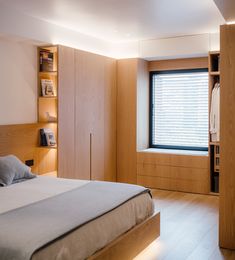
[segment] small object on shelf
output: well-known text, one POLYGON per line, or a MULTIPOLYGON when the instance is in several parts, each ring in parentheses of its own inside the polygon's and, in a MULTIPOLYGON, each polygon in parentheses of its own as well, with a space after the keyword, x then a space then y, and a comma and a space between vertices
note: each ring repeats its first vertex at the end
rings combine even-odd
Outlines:
POLYGON ((57 117, 53 116, 51 116, 49 112, 46 112, 46 114, 48 122, 57 122, 57 117))
POLYGON ((52 147, 56 146, 56 142, 54 133, 51 129, 47 128, 43 128, 41 129, 40 130, 40 145, 43 146, 54 146, 52 147))
POLYGON ((216 172, 220 172, 220 147, 219 145, 215 145, 214 148, 214 171, 216 172))
POLYGON ((54 56, 53 52, 48 51, 50 50, 43 49, 41 50, 40 51, 40 55, 39 59, 40 65, 40 72, 46 71, 51 72, 49 71, 53 71, 54 56))
POLYGON ((51 97, 55 96, 54 85, 52 80, 48 79, 41 79, 41 92, 43 97, 51 97))

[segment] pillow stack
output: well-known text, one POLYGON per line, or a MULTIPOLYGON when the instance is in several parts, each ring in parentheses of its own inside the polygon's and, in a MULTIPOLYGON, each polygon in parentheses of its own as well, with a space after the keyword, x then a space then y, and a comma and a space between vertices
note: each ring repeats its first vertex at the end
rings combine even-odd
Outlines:
POLYGON ((23 181, 27 179, 31 179, 36 177, 37 176, 31 173, 31 168, 22 163, 16 156, 12 155, 7 155, 9 156, 0 157, 0 186, 6 186, 10 185, 14 183, 23 181))

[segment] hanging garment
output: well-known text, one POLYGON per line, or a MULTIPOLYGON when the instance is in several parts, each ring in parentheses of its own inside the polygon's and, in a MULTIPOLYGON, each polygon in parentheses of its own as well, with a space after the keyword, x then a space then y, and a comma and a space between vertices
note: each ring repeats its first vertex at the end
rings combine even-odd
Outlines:
POLYGON ((220 84, 218 83, 216 83, 213 89, 211 99, 210 118, 210 126, 211 140, 215 142, 220 140, 220 84))

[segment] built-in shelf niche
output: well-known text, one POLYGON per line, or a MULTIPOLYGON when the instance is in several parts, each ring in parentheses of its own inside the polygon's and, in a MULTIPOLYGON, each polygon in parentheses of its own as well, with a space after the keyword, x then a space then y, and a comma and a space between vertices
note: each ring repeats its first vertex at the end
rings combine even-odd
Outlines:
MULTIPOLYGON (((53 132, 58 144, 57 136, 58 128, 57 124, 58 112, 58 97, 57 99, 58 91, 58 46, 44 46, 42 47, 38 47, 38 123, 49 123, 48 126, 53 132), (42 88, 42 79, 51 81, 53 85, 53 95, 43 95, 42 88), (49 64, 42 64, 42 53, 48 53, 51 59, 49 59, 49 64)), ((53 163, 57 165, 57 145, 53 146, 41 146, 40 141, 39 142, 39 146, 40 152, 46 156, 44 157, 50 156, 53 163)), ((47 60, 44 61, 47 62, 47 60)))

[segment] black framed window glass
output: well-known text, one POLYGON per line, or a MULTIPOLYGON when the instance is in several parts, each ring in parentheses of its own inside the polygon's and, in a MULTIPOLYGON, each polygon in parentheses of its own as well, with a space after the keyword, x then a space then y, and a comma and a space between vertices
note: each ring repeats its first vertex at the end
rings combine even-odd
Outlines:
POLYGON ((150 147, 155 148, 177 149, 196 150, 208 150, 208 69, 196 69, 194 70, 181 70, 175 71, 153 72, 150 73, 150 147))

